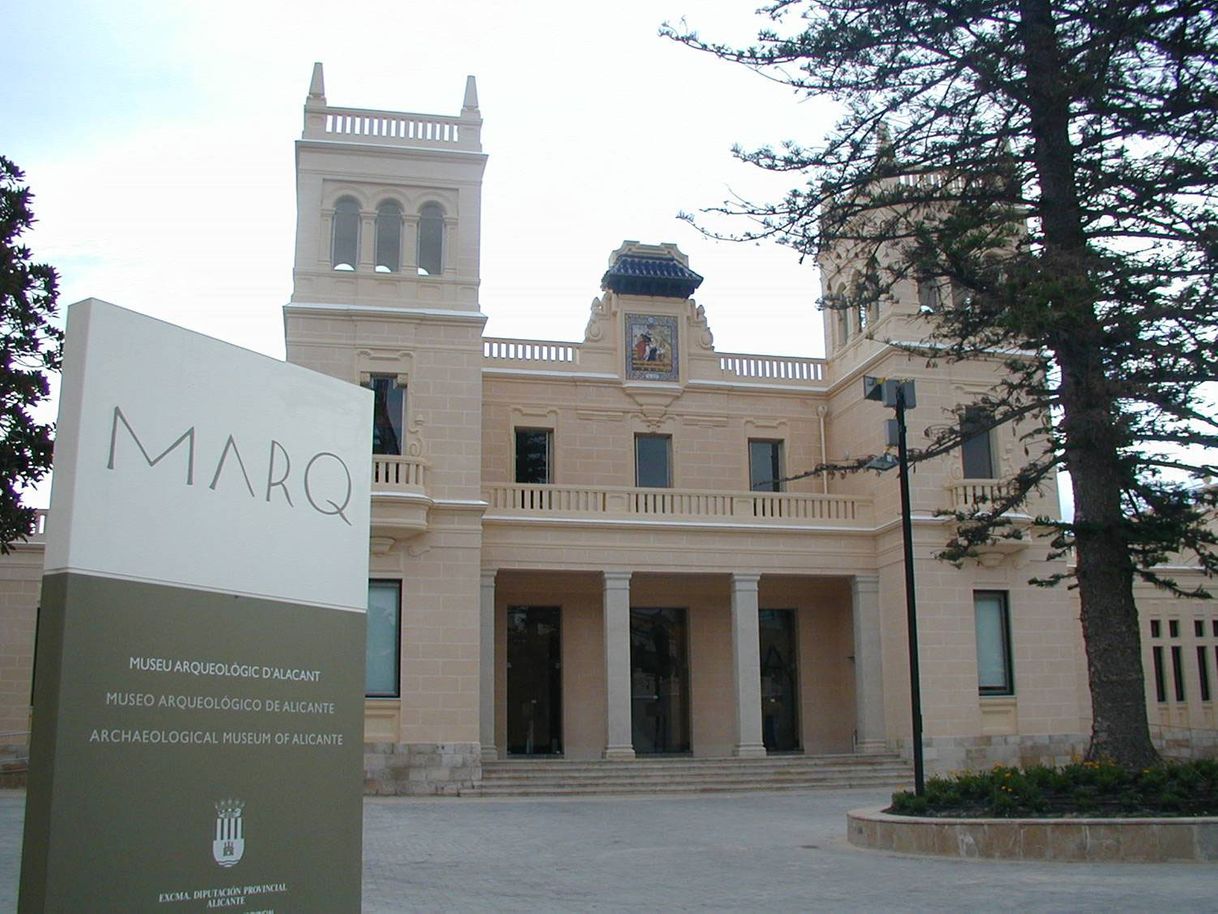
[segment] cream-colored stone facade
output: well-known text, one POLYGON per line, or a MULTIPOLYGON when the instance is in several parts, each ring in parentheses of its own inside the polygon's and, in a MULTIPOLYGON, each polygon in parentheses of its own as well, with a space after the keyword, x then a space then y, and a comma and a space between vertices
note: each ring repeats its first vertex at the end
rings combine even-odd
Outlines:
MULTIPOLYGON (((932 366, 883 341, 918 340, 918 288, 902 283, 858 324, 826 312, 827 359, 740 354, 716 350, 707 312, 689 296, 699 279, 676 246, 627 242, 612 255, 582 341, 486 339, 479 295, 482 122, 472 77, 457 117, 330 107, 317 66, 297 147, 298 222, 293 294, 284 311, 288 360, 342 379, 402 391, 392 447, 373 457, 371 578, 400 587, 395 693, 366 699, 367 787, 376 792, 441 793, 476 784, 484 761, 528 752, 577 759, 630 759, 651 750, 703 757, 909 752, 910 719, 902 544, 896 474, 809 475, 772 485, 759 453, 786 478, 818 465, 883 451, 888 410, 862 398, 863 375, 910 378, 918 384, 911 445, 955 406, 985 391, 1001 365, 983 361, 932 366)), ((1015 432, 1003 429, 990 439, 994 473, 967 479, 958 455, 922 463, 911 478, 926 758, 931 771, 1021 760, 1063 761, 1084 748, 1089 712, 1077 607, 1070 590, 1033 588, 1028 579, 1061 570, 1037 539, 993 550, 960 568, 933 559, 950 534, 942 512, 991 496, 1019 459, 1015 432), (1000 598, 1007 620, 1006 688, 979 689, 977 594, 1000 598)), ((1216 724, 1213 696, 1199 692, 1199 657, 1217 691, 1218 614, 1211 603, 1175 603, 1147 593, 1143 602, 1149 701, 1166 740, 1211 745, 1216 724), (1153 657, 1158 646, 1167 686, 1162 702, 1155 692, 1153 657), (1187 689, 1177 701, 1172 658, 1178 655, 1187 689)), ((20 745, 26 726, 40 547, 35 541, 0 563, 0 729, 20 745)), ((820 263, 828 290, 852 276, 850 257, 837 250, 820 263)), ((1049 486, 1030 513, 1055 514, 1058 493, 1049 486)))

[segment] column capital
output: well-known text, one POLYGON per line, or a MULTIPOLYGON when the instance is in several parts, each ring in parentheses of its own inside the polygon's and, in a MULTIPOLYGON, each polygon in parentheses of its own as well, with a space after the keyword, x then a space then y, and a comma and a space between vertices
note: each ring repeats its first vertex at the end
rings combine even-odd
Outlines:
POLYGON ((856 593, 865 592, 877 593, 879 589, 879 576, 875 574, 864 574, 860 575, 854 575, 851 579, 851 587, 856 593))
POLYGON ((605 570, 603 573, 604 586, 606 590, 629 589, 630 582, 633 572, 629 571, 605 570))
POLYGON ((484 588, 494 586, 496 580, 498 569, 482 569, 480 573, 480 585, 484 588))
POLYGON ((733 588, 740 589, 755 589, 759 586, 760 573, 746 572, 732 572, 731 576, 733 588))

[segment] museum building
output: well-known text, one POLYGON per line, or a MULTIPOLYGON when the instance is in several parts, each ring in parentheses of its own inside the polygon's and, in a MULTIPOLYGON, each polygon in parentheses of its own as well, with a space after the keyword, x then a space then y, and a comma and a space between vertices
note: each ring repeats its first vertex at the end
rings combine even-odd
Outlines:
MULTIPOLYGON (((485 765, 538 756, 577 760, 728 758, 909 755, 910 703, 899 497, 895 473, 799 475, 811 467, 884 451, 886 409, 863 398, 863 376, 914 379, 919 400, 910 440, 988 390, 1003 369, 1000 359, 929 365, 887 341, 918 341, 926 332, 918 314, 947 290, 908 280, 861 313, 825 311, 826 359, 719 352, 705 309, 692 298, 702 279, 676 245, 626 242, 610 255, 581 342, 486 338, 479 294, 482 121, 472 76, 457 117, 329 106, 320 63, 314 69, 296 152, 297 226, 292 297, 284 309, 287 360, 374 390, 366 718, 366 787, 373 792, 444 793, 478 788, 485 765)), ((926 758, 931 771, 1024 761, 1063 762, 1084 750, 1091 723, 1077 602, 1066 586, 1043 590, 1028 581, 1066 570, 1037 537, 991 547, 959 567, 934 559, 951 534, 948 512, 993 499, 1023 457, 1016 430, 1002 428, 972 436, 961 452, 919 464, 911 478, 926 758)), ((1211 601, 1184 601, 1141 591, 1148 706, 1160 745, 1181 751, 1214 749, 1218 613, 1211 601)), ((21 748, 27 720, 42 549, 38 535, 0 562, 0 741, 21 748)), ((848 250, 829 250, 819 262, 826 295, 850 280, 857 265, 848 250)), ((1056 488, 1049 485, 1016 521, 1059 512, 1056 488)))

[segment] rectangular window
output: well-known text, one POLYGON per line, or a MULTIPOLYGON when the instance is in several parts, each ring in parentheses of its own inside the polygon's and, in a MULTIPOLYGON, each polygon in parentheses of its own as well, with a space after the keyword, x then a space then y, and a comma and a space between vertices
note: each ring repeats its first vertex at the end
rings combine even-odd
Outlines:
POLYGON ((671 461, 671 435, 635 435, 636 465, 636 485, 640 487, 668 488, 672 486, 671 461))
POLYGON ((1156 700, 1161 703, 1166 701, 1166 691, 1164 682, 1163 663, 1163 648, 1157 644, 1152 650, 1153 671, 1156 695, 1156 700))
POLYGON ((548 484, 552 482, 552 447, 553 435, 550 429, 534 429, 516 428, 515 433, 515 479, 516 483, 541 484, 548 484))
POLYGON ((1201 701, 1211 701, 1210 682, 1208 665, 1207 648, 1199 644, 1196 648, 1201 701))
POLYGON ((1171 652, 1173 671, 1173 680, 1175 699, 1178 703, 1185 701, 1185 695, 1184 676, 1182 660, 1182 652, 1180 646, 1171 646, 1171 652))
POLYGON ((761 440, 749 439, 749 446, 750 491, 777 492, 782 490, 781 478, 782 474, 782 442, 777 440, 761 440))
POLYGON ((966 409, 960 423, 961 433, 963 438, 961 448, 963 475, 965 479, 991 479, 996 477, 992 450, 991 431, 988 427, 988 414, 982 409, 971 407, 966 409))
POLYGON ((984 695, 1014 695, 1010 642, 1009 612, 1006 592, 997 591, 976 591, 974 595, 979 694, 984 695))
POLYGON ((401 582, 394 580, 371 580, 369 586, 366 625, 366 697, 400 697, 399 659, 400 655, 401 603, 401 582))
POLYGON ((373 374, 365 385, 374 392, 373 433, 372 453, 380 455, 399 455, 403 453, 402 438, 406 389, 399 384, 396 375, 373 374))

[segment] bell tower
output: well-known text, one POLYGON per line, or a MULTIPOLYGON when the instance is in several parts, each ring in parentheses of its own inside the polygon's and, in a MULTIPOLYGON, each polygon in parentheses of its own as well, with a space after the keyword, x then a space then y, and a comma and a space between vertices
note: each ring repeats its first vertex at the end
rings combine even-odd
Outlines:
POLYGON ((479 303, 481 186, 486 160, 480 138, 482 122, 474 77, 468 76, 459 115, 437 115, 332 106, 326 98, 322 64, 315 65, 304 109, 303 135, 296 143, 297 225, 292 296, 284 310, 287 359, 294 363, 369 388, 373 393, 372 440, 368 442, 372 480, 369 571, 369 672, 366 684, 365 733, 377 778, 395 766, 428 766, 428 780, 445 779, 451 788, 475 782, 481 757, 476 657, 480 648, 482 334, 485 319, 479 303), (469 669, 432 689, 419 689, 422 657, 436 669, 469 669))
POLYGON ((315 62, 305 107, 303 135, 296 143, 297 225, 291 304, 340 304, 478 311, 481 186, 486 160, 480 141, 481 122, 474 76, 467 77, 462 107, 456 117, 330 106, 325 95, 323 66, 315 62))

